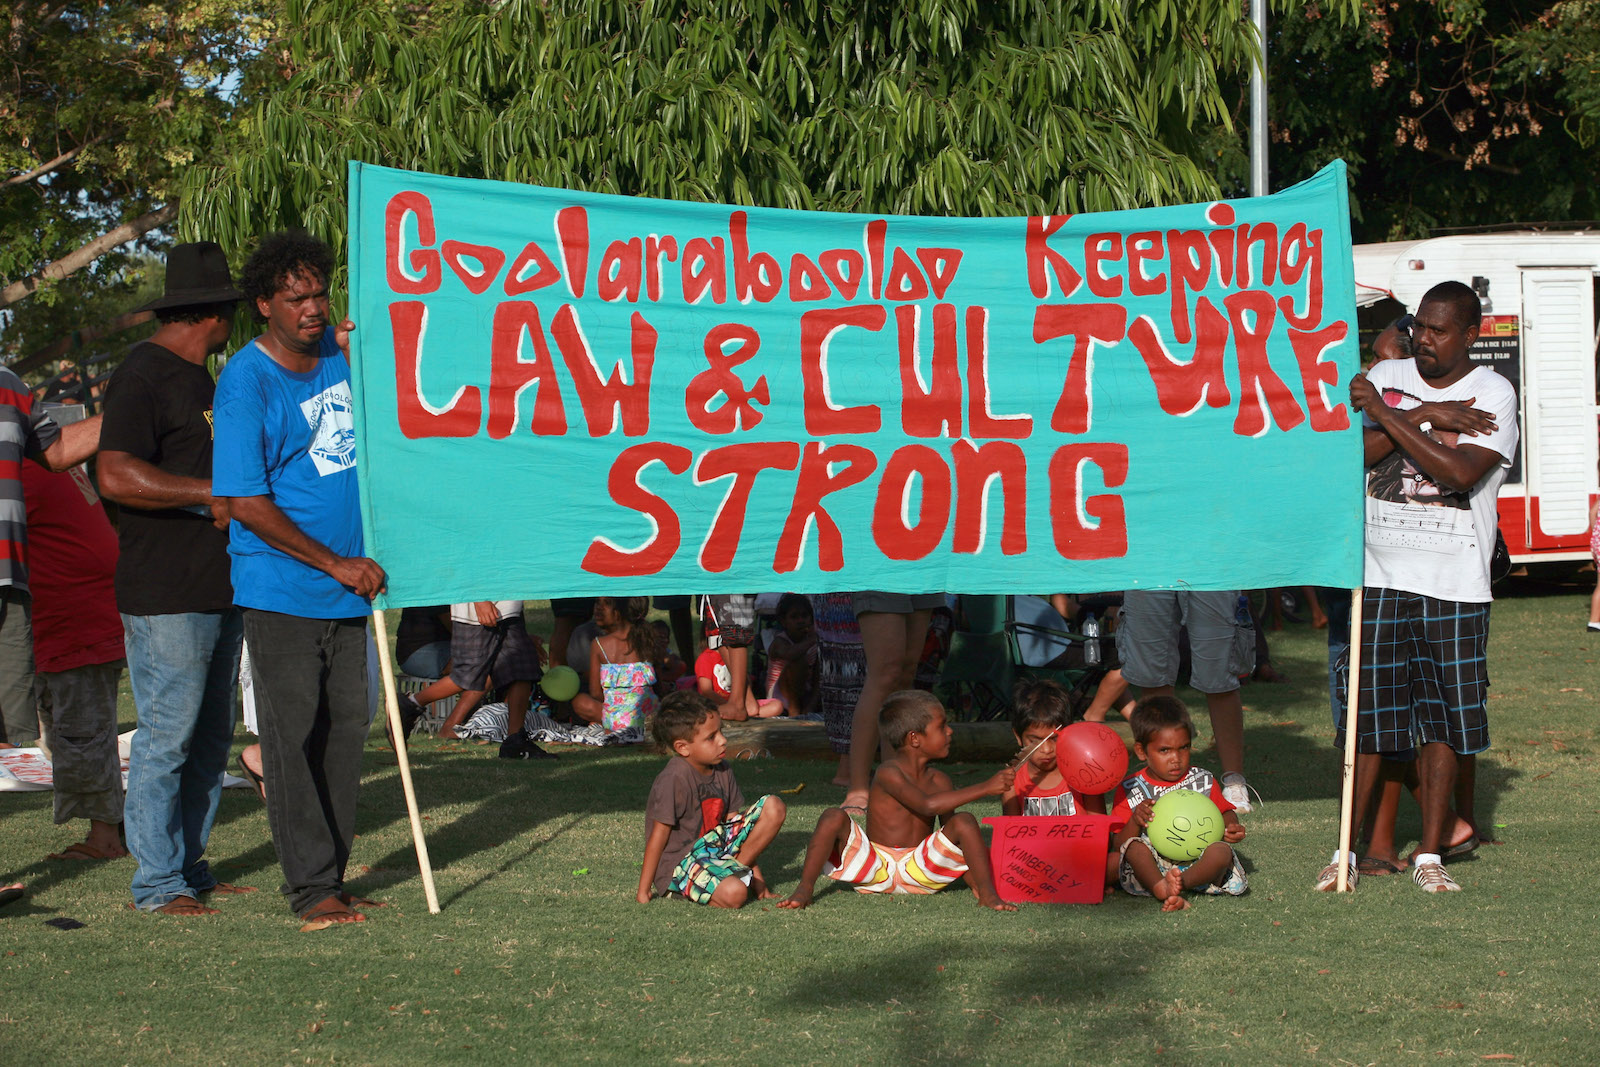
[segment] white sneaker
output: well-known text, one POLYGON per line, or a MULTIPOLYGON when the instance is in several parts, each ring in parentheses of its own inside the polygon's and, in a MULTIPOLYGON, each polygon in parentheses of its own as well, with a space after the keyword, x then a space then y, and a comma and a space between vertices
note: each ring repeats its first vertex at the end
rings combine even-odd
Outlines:
MULTIPOLYGON (((1339 864, 1335 861, 1327 865, 1320 871, 1314 886, 1314 891, 1325 892, 1335 891, 1337 885, 1337 880, 1339 864)), ((1347 885, 1348 891, 1355 891, 1359 878, 1358 866, 1352 861, 1346 865, 1347 885)))
POLYGON ((1451 877, 1442 864, 1430 863, 1415 866, 1412 870, 1413 881, 1426 892, 1434 893, 1441 892, 1458 892, 1463 888, 1451 877))
POLYGON ((1261 803, 1259 793, 1256 793, 1256 804, 1251 803, 1250 794, 1254 792, 1248 784, 1244 774, 1234 772, 1222 776, 1222 794, 1238 813, 1250 813, 1261 803))

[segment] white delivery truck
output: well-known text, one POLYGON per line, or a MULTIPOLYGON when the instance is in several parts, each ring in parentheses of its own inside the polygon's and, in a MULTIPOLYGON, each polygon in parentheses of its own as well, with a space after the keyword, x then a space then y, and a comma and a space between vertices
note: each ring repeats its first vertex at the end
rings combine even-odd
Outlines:
POLYGON ((1415 311, 1425 291, 1441 281, 1456 280, 1471 285, 1484 301, 1481 333, 1471 355, 1508 378, 1517 389, 1520 405, 1521 446, 1499 497, 1499 526, 1515 562, 1588 559, 1591 509, 1600 495, 1597 473, 1597 305, 1600 301, 1600 230, 1550 231, 1520 230, 1458 234, 1421 240, 1355 246, 1354 261, 1359 323, 1366 340, 1402 314, 1415 311))

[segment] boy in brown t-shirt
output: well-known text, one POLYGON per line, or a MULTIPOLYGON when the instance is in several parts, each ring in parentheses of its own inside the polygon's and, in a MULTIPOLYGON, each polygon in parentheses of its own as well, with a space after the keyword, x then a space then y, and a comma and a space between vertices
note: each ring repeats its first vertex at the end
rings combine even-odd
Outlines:
POLYGON ((636 899, 645 904, 658 894, 683 896, 696 903, 736 909, 751 899, 765 899, 775 896, 767 887, 755 862, 781 829, 786 812, 782 799, 768 794, 745 809, 742 793, 725 759, 726 743, 715 704, 698 694, 680 691, 665 697, 651 724, 656 743, 674 754, 652 785, 647 803, 644 858, 636 899))

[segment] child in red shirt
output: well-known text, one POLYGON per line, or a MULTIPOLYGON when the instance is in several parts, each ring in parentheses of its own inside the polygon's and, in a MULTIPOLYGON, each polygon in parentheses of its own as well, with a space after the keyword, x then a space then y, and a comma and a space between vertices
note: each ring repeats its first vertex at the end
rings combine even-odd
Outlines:
POLYGON ((1212 772, 1190 765, 1194 727, 1185 705, 1173 696, 1148 696, 1137 704, 1130 720, 1135 736, 1134 753, 1147 766, 1125 780, 1118 789, 1112 815, 1127 820, 1114 839, 1120 853, 1119 883, 1126 892, 1138 896, 1151 896, 1161 901, 1165 912, 1189 907, 1182 893, 1192 890, 1210 895, 1242 895, 1248 890, 1247 878, 1231 846, 1244 838, 1246 832, 1212 772), (1145 834, 1156 799, 1168 791, 1183 788, 1209 796, 1221 812, 1225 828, 1222 840, 1209 845, 1199 858, 1184 864, 1170 861, 1158 853, 1145 834))
MULTIPOLYGON (((1082 813, 1105 814, 1104 795, 1091 796, 1072 790, 1066 783, 1056 763, 1057 731, 1067 724, 1070 712, 1070 694, 1055 681, 1044 680, 1024 683, 1016 691, 1012 717, 1014 735, 1025 756, 1016 768, 1012 786, 1002 796, 1002 810, 1004 815, 1051 816, 1070 816, 1082 813)), ((1107 885, 1117 885, 1120 855, 1113 849, 1107 856, 1107 885)))
POLYGON ((1067 723, 1070 711, 1070 697, 1066 690, 1056 682, 1046 680, 1023 683, 1016 692, 1012 716, 1014 736, 1026 757, 1017 766, 1012 787, 1002 797, 1002 810, 1004 815, 1069 816, 1082 812, 1105 813, 1104 797, 1083 795, 1067 786, 1056 764, 1056 734, 1067 723))

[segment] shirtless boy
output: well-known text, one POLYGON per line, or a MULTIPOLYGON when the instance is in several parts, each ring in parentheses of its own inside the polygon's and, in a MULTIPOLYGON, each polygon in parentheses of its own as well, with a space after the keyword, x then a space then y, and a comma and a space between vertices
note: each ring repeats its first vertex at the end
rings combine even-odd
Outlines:
POLYGON ((1001 911, 1015 911, 1015 906, 1001 901, 996 892, 986 845, 975 817, 956 809, 985 797, 1002 795, 1011 786, 1014 772, 1008 767, 982 783, 954 790, 948 776, 929 765, 948 756, 952 732, 942 706, 929 692, 905 689, 888 696, 879 715, 880 734, 895 750, 893 758, 880 766, 871 784, 864 830, 839 807, 825 810, 809 843, 798 887, 779 907, 797 909, 810 905, 818 875, 853 884, 858 892, 930 894, 963 876, 982 906, 1001 911))

